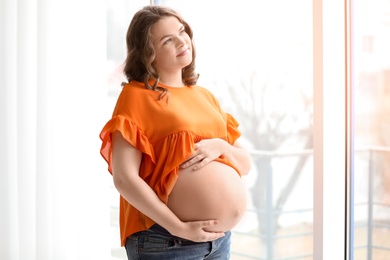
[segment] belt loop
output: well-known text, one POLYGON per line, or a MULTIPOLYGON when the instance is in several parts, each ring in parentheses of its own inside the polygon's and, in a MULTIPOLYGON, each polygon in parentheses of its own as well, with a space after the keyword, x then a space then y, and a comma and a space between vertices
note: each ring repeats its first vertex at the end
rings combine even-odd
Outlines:
POLYGON ((175 245, 177 245, 181 246, 182 244, 182 240, 180 239, 175 239, 174 241, 175 245))

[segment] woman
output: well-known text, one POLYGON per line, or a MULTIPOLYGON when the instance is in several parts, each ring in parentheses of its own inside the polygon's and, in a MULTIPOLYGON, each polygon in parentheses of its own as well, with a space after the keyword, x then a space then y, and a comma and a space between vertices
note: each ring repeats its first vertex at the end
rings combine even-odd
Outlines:
POLYGON ((120 194, 120 225, 122 246, 125 246, 129 259, 229 259, 230 251, 230 229, 236 225, 243 215, 245 208, 245 192, 240 175, 246 175, 250 168, 250 156, 238 143, 239 136, 238 123, 233 117, 222 110, 214 96, 206 89, 196 85, 198 76, 195 72, 195 51, 192 39, 193 35, 191 28, 173 9, 160 6, 146 6, 135 14, 129 26, 127 34, 127 55, 124 71, 129 83, 124 84, 112 116, 101 132, 100 136, 102 143, 101 154, 107 162, 116 187, 120 194))

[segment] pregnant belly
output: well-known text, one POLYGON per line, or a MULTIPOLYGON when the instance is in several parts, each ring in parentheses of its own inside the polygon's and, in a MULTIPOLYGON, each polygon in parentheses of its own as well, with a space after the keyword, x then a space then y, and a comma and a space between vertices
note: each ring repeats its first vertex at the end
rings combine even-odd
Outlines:
POLYGON ((237 172, 232 168, 224 164, 215 161, 210 163, 198 170, 194 171, 190 168, 184 169, 180 169, 179 176, 174 188, 169 197, 168 206, 182 221, 211 220, 219 220, 219 224, 209 229, 209 231, 227 231, 233 228, 241 218, 244 213, 246 206, 246 199, 245 188, 241 179, 237 172))

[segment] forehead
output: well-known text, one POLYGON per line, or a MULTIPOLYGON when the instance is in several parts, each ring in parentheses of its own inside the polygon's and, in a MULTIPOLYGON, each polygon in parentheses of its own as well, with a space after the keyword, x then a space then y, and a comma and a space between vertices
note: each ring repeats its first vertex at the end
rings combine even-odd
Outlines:
POLYGON ((154 39, 158 40, 167 35, 169 35, 175 33, 181 28, 183 24, 175 17, 173 16, 168 16, 162 18, 152 26, 151 31, 152 34, 154 39))

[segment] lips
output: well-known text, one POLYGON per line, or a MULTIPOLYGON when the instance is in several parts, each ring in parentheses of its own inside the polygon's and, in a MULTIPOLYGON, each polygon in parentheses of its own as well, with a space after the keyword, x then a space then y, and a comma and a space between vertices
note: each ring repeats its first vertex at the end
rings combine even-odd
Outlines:
POLYGON ((182 56, 186 55, 189 51, 189 47, 188 49, 186 49, 178 54, 177 56, 182 56))

